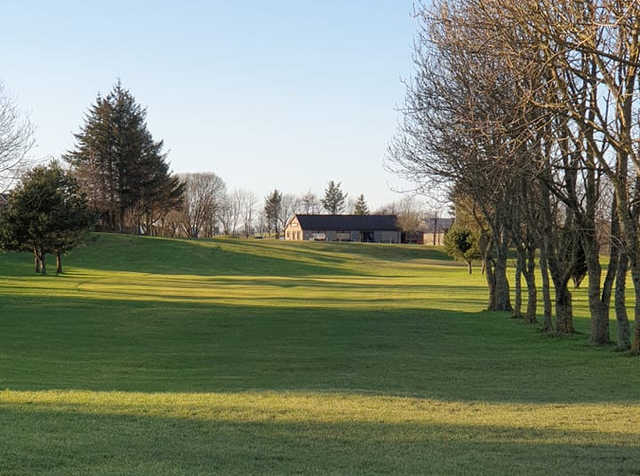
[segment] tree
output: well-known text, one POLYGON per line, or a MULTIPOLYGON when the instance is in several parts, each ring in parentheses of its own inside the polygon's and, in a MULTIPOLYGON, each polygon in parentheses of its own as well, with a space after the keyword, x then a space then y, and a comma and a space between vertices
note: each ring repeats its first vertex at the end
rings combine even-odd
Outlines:
POLYGON ((357 199, 355 203, 353 213, 356 215, 369 215, 369 210, 363 194, 361 194, 357 199))
POLYGON ((91 106, 79 133, 75 134, 76 144, 64 157, 73 167, 83 189, 87 194, 91 206, 100 216, 103 228, 114 231, 125 231, 127 215, 136 216, 135 209, 139 208, 149 215, 149 210, 156 198, 172 195, 178 198, 180 194, 179 182, 170 174, 162 141, 155 141, 147 128, 145 108, 136 102, 132 94, 118 81, 106 98, 98 95, 95 104, 91 106))
POLYGON ((222 224, 225 235, 237 236, 239 227, 241 224, 244 212, 246 193, 241 190, 236 189, 230 193, 225 194, 220 210, 219 217, 222 224))
POLYGON ((242 226, 245 237, 249 237, 253 233, 254 227, 257 199, 254 193, 250 191, 243 191, 241 190, 239 194, 241 198, 241 205, 240 205, 242 221, 242 226))
MULTIPOLYGON (((568 249, 576 250, 576 257, 583 253, 588 277, 588 294, 591 319, 591 343, 602 345, 609 343, 609 310, 614 278, 622 281, 629 263, 636 296, 636 315, 640 317, 640 259, 640 242, 638 238, 638 221, 640 210, 637 206, 640 157, 636 144, 638 140, 637 120, 640 59, 639 37, 640 3, 611 0, 597 0, 582 2, 567 0, 550 1, 466 0, 459 3, 476 22, 476 30, 491 40, 491 51, 501 57, 521 102, 521 115, 529 135, 539 139, 529 144, 543 151, 537 163, 543 165, 543 182, 555 199, 562 202, 564 221, 573 230, 564 229, 561 234, 572 236, 573 246, 548 253, 549 238, 540 250, 550 257, 549 265, 556 290, 557 303, 570 311, 570 298, 562 285, 576 271, 553 262, 568 249), (612 185, 614 199, 610 204, 610 233, 617 246, 610 247, 610 261, 603 281, 596 212, 602 193, 602 185, 608 182, 612 185), (623 270, 620 275, 616 270, 619 261, 623 270)), ((628 326, 621 293, 625 287, 616 285, 616 313, 619 320, 619 340, 627 341, 626 330, 628 326)), ((631 350, 640 354, 640 318, 636 318, 636 335, 631 350)))
POLYGON ((8 202, 1 216, 0 240, 4 249, 16 251, 33 251, 36 271, 46 274, 46 254, 55 253, 57 260, 57 272, 62 274, 62 255, 77 245, 91 226, 93 217, 88 208, 86 199, 74 177, 68 172, 62 169, 58 163, 54 161, 47 166, 39 166, 24 174, 9 196, 8 202))
POLYGON ((198 173, 180 174, 180 179, 184 182, 185 190, 181 209, 182 213, 181 225, 187 237, 196 239, 204 236, 213 237, 216 220, 225 199, 226 186, 222 178, 212 172, 198 173))
MULTIPOLYGON (((548 278, 550 273, 556 296, 556 333, 574 333, 569 280, 588 275, 588 298, 591 321, 591 342, 599 346, 609 342, 609 308, 615 278, 619 347, 628 347, 629 329, 624 300, 624 281, 629 266, 636 295, 640 298, 639 181, 640 160, 637 125, 640 60, 640 3, 611 0, 576 2, 571 0, 461 0, 453 2, 434 0, 429 7, 419 1, 416 15, 422 23, 416 43, 417 78, 408 86, 407 105, 400 135, 391 150, 399 171, 426 187, 448 186, 474 205, 483 228, 482 240, 491 302, 500 289, 503 304, 508 296, 505 275, 506 251, 510 246, 516 250, 516 316, 519 312, 521 274, 525 276, 530 297, 527 315, 535 318, 535 256, 539 248, 545 307, 545 330, 552 330, 548 278), (600 255, 603 204, 610 234, 609 265, 603 274, 600 255), (607 201, 606 188, 612 189, 612 200, 607 201)), ((631 350, 640 354, 640 317, 631 350)), ((636 299, 636 316, 640 316, 640 299, 636 299)))
POLYGON ((282 193, 275 189, 272 193, 265 198, 264 215, 265 213, 266 225, 270 234, 274 230, 277 239, 279 239, 280 228, 279 228, 282 212, 282 193))
POLYGON ((424 205, 413 197, 408 196, 402 199, 395 204, 395 213, 398 218, 398 225, 403 231, 414 232, 420 229, 424 221, 423 212, 424 205))
MULTIPOLYGON (((508 78, 501 76, 500 62, 485 54, 486 48, 472 48, 482 43, 474 42, 473 17, 463 17, 468 23, 448 22, 450 11, 446 2, 438 2, 432 10, 422 9, 418 16, 423 21, 416 41, 415 62, 417 70, 414 81, 407 84, 406 104, 399 134, 392 143, 390 153, 394 171, 415 183, 421 192, 455 189, 476 204, 488 229, 481 247, 489 292, 488 310, 512 311, 507 273, 507 256, 509 241, 506 225, 509 216, 510 190, 515 169, 509 164, 514 155, 505 150, 507 141, 502 131, 509 131, 511 96, 508 78)), ((461 7, 461 18, 465 10, 461 7)))
POLYGON ((472 274, 472 261, 483 258, 478 246, 479 236, 469 229, 453 225, 446 233, 444 239, 444 243, 447 254, 456 259, 462 260, 467 263, 469 274, 472 274))
POLYGON ((30 122, 21 118, 16 106, 6 92, 2 84, 0 82, 0 190, 4 190, 11 185, 23 170, 27 162, 27 155, 34 145, 33 132, 33 127, 30 122))
POLYGON ((186 188, 186 184, 178 177, 170 173, 168 164, 161 155, 151 154, 146 158, 149 162, 148 166, 143 167, 141 171, 145 174, 138 201, 130 210, 130 220, 135 226, 137 232, 151 235, 155 234, 155 229, 158 223, 162 223, 167 215, 172 211, 178 209, 182 206, 186 188))
POLYGON ((321 209, 321 204, 316 195, 310 191, 301 197, 301 212, 305 214, 316 214, 320 213, 321 209))
POLYGON ((301 199, 294 194, 283 194, 281 201, 281 211, 279 221, 280 219, 280 229, 283 231, 287 223, 292 216, 298 213, 303 209, 303 205, 301 199))
POLYGON ((404 231, 414 232, 420 229, 424 221, 423 212, 424 205, 413 197, 409 196, 398 201, 389 203, 379 208, 375 212, 375 214, 381 214, 396 215, 398 219, 398 226, 404 231))
POLYGON ((333 180, 329 182, 324 197, 321 201, 322 205, 329 214, 340 214, 344 211, 347 198, 347 194, 340 189, 341 183, 336 184, 333 180))

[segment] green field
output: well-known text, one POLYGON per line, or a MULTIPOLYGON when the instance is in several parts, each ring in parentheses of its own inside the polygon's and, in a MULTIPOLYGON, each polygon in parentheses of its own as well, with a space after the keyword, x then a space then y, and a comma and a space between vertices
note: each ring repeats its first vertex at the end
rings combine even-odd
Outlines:
POLYGON ((0 254, 0 475, 37 474, 358 474, 640 474, 640 360, 606 349, 588 346, 584 290, 576 294, 577 329, 584 333, 571 338, 551 338, 504 314, 483 312, 487 293, 479 269, 471 276, 437 250, 415 246, 220 240, 198 242, 97 234, 67 258, 65 275, 35 276, 30 255, 0 254))

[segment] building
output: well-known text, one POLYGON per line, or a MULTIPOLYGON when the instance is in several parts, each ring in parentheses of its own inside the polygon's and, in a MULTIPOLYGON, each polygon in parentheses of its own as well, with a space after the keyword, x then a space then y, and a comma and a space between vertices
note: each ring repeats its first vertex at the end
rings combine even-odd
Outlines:
POLYGON ((285 240, 343 241, 362 242, 397 243, 401 242, 401 233, 397 223, 397 217, 393 215, 312 215, 296 214, 288 221, 284 231, 285 240))
POLYGON ((444 236, 449 229, 453 224, 455 218, 445 217, 431 217, 425 219, 425 224, 423 236, 423 244, 432 245, 444 245, 444 236))

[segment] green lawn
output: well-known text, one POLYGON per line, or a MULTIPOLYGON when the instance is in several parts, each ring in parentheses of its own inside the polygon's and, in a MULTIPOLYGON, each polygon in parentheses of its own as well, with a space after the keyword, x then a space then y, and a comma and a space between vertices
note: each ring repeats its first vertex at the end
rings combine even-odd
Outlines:
POLYGON ((576 293, 577 328, 584 333, 568 339, 550 338, 504 314, 483 312, 487 293, 479 269, 471 276, 436 249, 414 246, 219 240, 196 242, 98 234, 67 258, 65 275, 36 276, 29 255, 0 254, 0 475, 35 474, 350 474, 640 474, 640 361, 609 349, 596 349, 587 344, 586 300, 583 290, 576 293))

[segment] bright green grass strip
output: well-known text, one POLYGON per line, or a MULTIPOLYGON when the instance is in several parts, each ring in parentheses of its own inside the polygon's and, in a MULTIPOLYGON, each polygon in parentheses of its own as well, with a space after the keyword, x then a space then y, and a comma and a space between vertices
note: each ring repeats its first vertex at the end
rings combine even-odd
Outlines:
POLYGON ((186 394, 103 393, 83 391, 7 392, 0 394, 3 402, 0 423, 14 431, 0 435, 1 454, 5 474, 41 470, 51 474, 108 474, 113 472, 174 474, 255 473, 369 474, 373 473, 432 474, 457 473, 490 474, 516 472, 531 474, 555 472, 566 474, 635 474, 640 420, 640 405, 573 404, 569 405, 463 403, 411 398, 365 396, 349 394, 266 393, 186 394))
MULTIPOLYGON (((87 247, 73 251, 64 276, 34 276, 28 255, 0 255, 0 390, 0 468, 0 474, 257 474, 274 473, 343 474, 637 474, 640 457, 639 360, 588 345, 586 333, 567 339, 549 338, 503 314, 481 312, 487 300, 483 278, 477 270, 472 277, 438 250, 416 246, 307 243, 221 240, 197 242, 96 234, 87 247)), ((588 332, 585 291, 576 291, 577 329, 588 332)))

